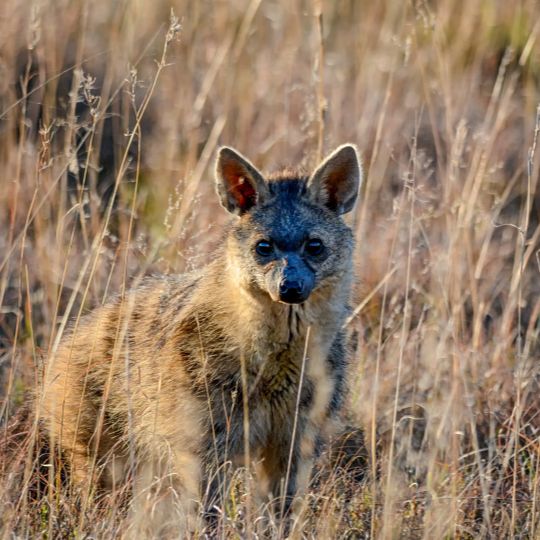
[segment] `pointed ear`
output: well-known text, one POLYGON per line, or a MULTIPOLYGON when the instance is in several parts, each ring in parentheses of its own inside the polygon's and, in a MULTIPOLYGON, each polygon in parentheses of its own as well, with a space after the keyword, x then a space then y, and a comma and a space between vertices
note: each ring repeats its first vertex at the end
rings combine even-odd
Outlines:
POLYGON ((313 201, 326 206, 340 215, 351 211, 355 203, 362 180, 362 169, 356 147, 350 144, 346 144, 339 147, 322 162, 311 176, 308 182, 308 191, 313 201))
POLYGON ((241 215, 263 201, 267 193, 267 185, 260 172, 244 157, 233 149, 228 147, 221 147, 218 153, 215 172, 216 182, 216 189, 222 205, 231 213, 241 215))

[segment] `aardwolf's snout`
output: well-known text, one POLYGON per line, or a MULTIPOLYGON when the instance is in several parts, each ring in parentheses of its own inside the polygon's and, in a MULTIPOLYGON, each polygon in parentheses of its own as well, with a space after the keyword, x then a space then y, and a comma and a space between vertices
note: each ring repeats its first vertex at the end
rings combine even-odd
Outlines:
POLYGON ((289 280, 285 279, 280 285, 279 292, 279 299, 283 302, 294 304, 304 302, 307 298, 310 291, 306 291, 305 283, 301 280, 289 280))
POLYGON ((290 255, 284 259, 285 266, 283 267, 279 281, 278 296, 279 294, 279 301, 288 304, 300 304, 306 301, 312 290, 315 284, 315 278, 313 274, 305 265, 301 258, 290 255))
POLYGON ((314 277, 307 269, 301 268, 293 264, 288 259, 287 265, 283 270, 283 274, 279 286, 279 301, 291 304, 296 304, 304 302, 310 294, 314 286, 314 277))

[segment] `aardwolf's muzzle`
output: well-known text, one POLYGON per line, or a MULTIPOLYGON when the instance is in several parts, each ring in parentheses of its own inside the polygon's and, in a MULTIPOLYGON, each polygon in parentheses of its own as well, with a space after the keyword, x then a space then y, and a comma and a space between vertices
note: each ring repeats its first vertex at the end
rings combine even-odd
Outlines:
POLYGON ((310 291, 306 291, 306 287, 304 282, 300 280, 284 280, 280 285, 279 291, 279 295, 280 301, 287 303, 294 304, 301 303, 306 300, 308 296, 310 291))
POLYGON ((279 285, 279 301, 290 304, 298 304, 304 302, 310 294, 314 286, 314 276, 302 262, 294 264, 289 257, 286 265, 283 269, 282 278, 279 285))

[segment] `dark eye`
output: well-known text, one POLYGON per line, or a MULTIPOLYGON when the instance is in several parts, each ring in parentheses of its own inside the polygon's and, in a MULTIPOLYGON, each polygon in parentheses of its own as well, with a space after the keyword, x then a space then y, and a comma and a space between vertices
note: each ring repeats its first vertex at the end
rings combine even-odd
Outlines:
POLYGON ((260 240, 256 245, 255 249, 258 255, 265 257, 266 257, 270 256, 273 252, 273 248, 272 244, 268 241, 264 240, 260 240))
POLYGON ((320 255, 323 252, 324 246, 321 240, 319 239, 310 239, 312 240, 308 240, 305 246, 305 250, 309 255, 314 256, 320 255))

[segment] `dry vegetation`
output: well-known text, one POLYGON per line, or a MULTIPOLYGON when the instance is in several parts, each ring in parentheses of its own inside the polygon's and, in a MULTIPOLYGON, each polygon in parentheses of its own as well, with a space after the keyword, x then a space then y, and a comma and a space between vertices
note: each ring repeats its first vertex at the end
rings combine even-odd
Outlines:
MULTIPOLYGON (((227 218, 213 193, 212 162, 218 144, 233 144, 266 170, 295 163, 313 166, 319 154, 345 141, 357 142, 363 153, 367 178, 356 214, 358 287, 350 327, 359 335, 353 362, 349 421, 363 428, 369 456, 365 471, 341 473, 322 465, 301 530, 305 538, 538 538, 540 470, 539 335, 540 293, 540 148, 536 151, 540 74, 540 8, 535 0, 347 1, 273 1, 3 0, 0 35, 0 526, 4 537, 114 537, 122 531, 123 493, 86 505, 70 492, 56 457, 47 456, 47 445, 26 406, 40 378, 43 360, 60 337, 68 320, 105 301, 144 273, 179 271, 204 264, 227 218), (180 22, 170 19, 171 6, 180 22)), ((239 539, 262 528, 240 481, 223 510, 221 535, 239 539)), ((269 537, 279 536, 277 524, 264 521, 269 537)))

